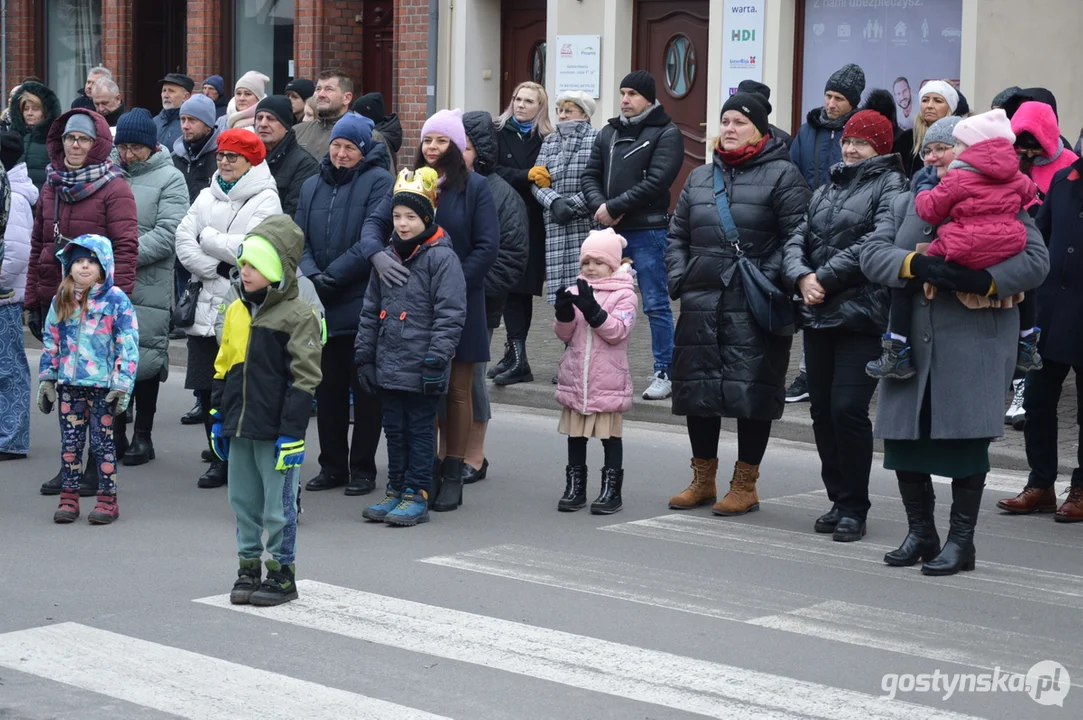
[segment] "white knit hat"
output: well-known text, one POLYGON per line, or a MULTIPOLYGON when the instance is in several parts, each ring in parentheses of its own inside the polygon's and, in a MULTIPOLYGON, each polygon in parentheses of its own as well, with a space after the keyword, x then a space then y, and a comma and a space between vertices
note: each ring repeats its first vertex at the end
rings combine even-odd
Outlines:
POLYGON ((938 94, 945 98, 950 110, 950 113, 954 113, 958 107, 959 99, 958 91, 949 83, 942 80, 930 80, 920 87, 918 102, 920 107, 921 100, 928 94, 938 94))
POLYGON ((248 71, 242 75, 235 85, 235 90, 239 88, 244 88, 249 90, 260 99, 266 98, 266 84, 272 80, 269 77, 257 71, 248 71))

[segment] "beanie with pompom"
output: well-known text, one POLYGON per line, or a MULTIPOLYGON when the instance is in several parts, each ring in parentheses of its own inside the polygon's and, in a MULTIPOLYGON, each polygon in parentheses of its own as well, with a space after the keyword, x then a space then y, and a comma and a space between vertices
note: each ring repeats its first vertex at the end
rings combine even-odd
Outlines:
POLYGON ((581 247, 580 256, 580 263, 588 257, 604 263, 611 268, 614 272, 619 268, 623 254, 623 250, 627 245, 626 239, 619 235, 610 227, 603 230, 593 231, 588 234, 581 247))

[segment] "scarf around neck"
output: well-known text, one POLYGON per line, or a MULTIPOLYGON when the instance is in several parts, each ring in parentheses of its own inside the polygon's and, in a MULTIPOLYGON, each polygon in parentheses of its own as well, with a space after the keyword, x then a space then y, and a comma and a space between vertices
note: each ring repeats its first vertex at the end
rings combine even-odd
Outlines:
POLYGON ((234 181, 224 181, 221 176, 222 175, 216 173, 215 177, 219 187, 227 196, 230 192, 240 181, 246 175, 248 171, 247 171, 234 181))
POLYGON ((1058 147, 1056 151, 1052 156, 1048 157, 1041 155, 1034 158, 1034 166, 1042 166, 1050 164, 1056 161, 1061 155, 1065 148, 1063 141, 1058 138, 1058 147))
POLYGON ((525 135, 531 133, 535 125, 535 121, 525 122, 518 121, 514 116, 508 117, 508 123, 518 132, 525 135))
POLYGON ((85 166, 76 170, 59 170, 51 164, 47 167, 47 180, 54 188, 67 202, 72 203, 88 198, 115 178, 121 177, 120 172, 110 159, 102 163, 85 166))
POLYGON ((651 106, 638 115, 632 117, 628 117, 621 114, 619 120, 622 125, 635 125, 643 122, 654 109, 661 104, 656 100, 651 106))
POLYGON ((719 147, 717 148, 716 152, 725 164, 732 167, 740 165, 759 154, 763 150, 770 139, 770 136, 764 136, 759 142, 753 145, 746 145, 731 151, 726 151, 719 147))
POLYGON ((821 127, 828 130, 838 130, 843 128, 850 117, 853 113, 846 113, 835 119, 830 119, 827 114, 825 108, 820 108, 820 112, 818 120, 821 127))

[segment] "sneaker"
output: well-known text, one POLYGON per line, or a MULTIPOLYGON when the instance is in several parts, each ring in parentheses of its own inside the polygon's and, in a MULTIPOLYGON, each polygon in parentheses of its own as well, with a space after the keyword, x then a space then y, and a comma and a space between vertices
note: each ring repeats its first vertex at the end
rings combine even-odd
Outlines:
POLYGON ((119 518, 119 513, 116 495, 108 495, 99 493, 97 497, 97 502, 93 510, 88 516, 88 523, 96 525, 105 525, 110 524, 119 518))
POLYGON ((785 402, 792 403, 808 401, 809 398, 807 376, 805 372, 800 372, 785 391, 785 402))
POLYGON ((1017 420, 1022 424, 1025 420, 1025 413, 1023 405, 1025 382, 1023 379, 1012 380, 1013 397, 1004 417, 1004 424, 1015 426, 1017 420))
POLYGON ((388 514, 398 506, 402 497, 402 493, 388 486, 385 497, 382 501, 366 508, 362 512, 362 518, 375 522, 383 522, 388 514))
POLYGON ((15 297, 16 292, 14 288, 6 286, 0 286, 0 300, 7 300, 15 297))
POLYGON ((912 378, 917 374, 914 367, 911 347, 907 344, 886 335, 881 339, 882 354, 879 360, 869 362, 866 366, 866 375, 876 379, 883 379, 904 380, 912 378))
POLYGON ((69 524, 79 517, 79 496, 77 492, 67 491, 60 492, 60 500, 58 508, 54 513, 53 522, 59 524, 69 524))
POLYGON ((258 559, 239 559, 240 566, 237 579, 230 594, 230 604, 249 604, 252 594, 260 588, 261 582, 261 563, 258 559))
POLYGON ((1042 358, 1038 352, 1037 347, 1040 338, 1041 330, 1036 328, 1034 332, 1030 335, 1019 339, 1018 346, 1016 370, 1022 372, 1041 369, 1043 366, 1042 358))
POLYGON ((295 565, 282 565, 276 560, 267 560, 266 565, 268 572, 260 587, 249 596, 249 603, 256 606, 276 606, 297 599, 298 595, 295 580, 295 565))
POLYGON ((391 525, 402 526, 412 526, 429 521, 428 502, 427 492, 408 489, 403 492, 400 503, 384 517, 384 522, 391 525))
POLYGON ((652 382, 649 386, 643 393, 642 397, 646 400, 662 400, 671 397, 672 393, 672 381, 666 371, 658 371, 654 373, 652 382))

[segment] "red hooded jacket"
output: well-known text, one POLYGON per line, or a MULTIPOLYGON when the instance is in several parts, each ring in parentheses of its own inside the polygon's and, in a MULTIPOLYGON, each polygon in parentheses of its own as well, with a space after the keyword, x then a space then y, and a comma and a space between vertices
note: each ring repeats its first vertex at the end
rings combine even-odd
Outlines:
POLYGON ((917 193, 915 200, 915 212, 926 222, 936 225, 948 220, 939 230, 927 253, 978 270, 986 269, 1023 251, 1027 237, 1026 229, 1018 217, 1019 212, 1033 201, 1037 192, 1036 184, 1020 171, 1018 158, 1011 143, 1002 137, 976 143, 957 156, 956 161, 966 165, 950 169, 935 188, 917 193))
MULTIPOLYGON (((1061 170, 1071 165, 1080 158, 1068 147, 1062 147, 1060 131, 1056 114, 1051 106, 1039 101, 1029 101, 1021 104, 1011 119, 1012 130, 1017 136, 1024 132, 1030 132, 1042 147, 1042 164, 1036 162, 1029 173, 1042 195, 1048 192, 1054 175, 1061 170)), ((1037 202, 1042 202, 1041 198, 1037 198, 1037 202)))

